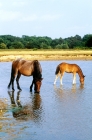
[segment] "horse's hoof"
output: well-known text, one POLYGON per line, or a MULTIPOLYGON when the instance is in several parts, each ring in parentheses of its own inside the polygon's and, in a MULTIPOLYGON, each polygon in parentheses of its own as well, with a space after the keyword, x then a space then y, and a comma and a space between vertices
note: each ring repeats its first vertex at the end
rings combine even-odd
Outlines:
POLYGON ((22 89, 19 89, 19 91, 22 91, 22 89))
POLYGON ((15 91, 15 89, 12 89, 12 91, 15 91))
POLYGON ((60 84, 60 86, 63 86, 63 84, 60 84))
POLYGON ((73 85, 76 85, 76 83, 73 83, 73 85))
POLYGON ((32 92, 32 89, 30 89, 30 92, 32 92))
POLYGON ((40 91, 35 91, 34 89, 34 93, 38 93, 39 95, 40 91))

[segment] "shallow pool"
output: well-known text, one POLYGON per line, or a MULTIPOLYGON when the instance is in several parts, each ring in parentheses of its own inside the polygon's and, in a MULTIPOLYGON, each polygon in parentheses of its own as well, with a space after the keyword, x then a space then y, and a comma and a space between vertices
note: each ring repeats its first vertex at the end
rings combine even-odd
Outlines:
POLYGON ((40 94, 30 93, 29 90, 30 85, 33 77, 29 77, 21 76, 20 81, 20 85, 23 91, 19 92, 16 87, 16 81, 15 84, 15 92, 12 92, 10 88, 10 90, 7 89, 8 82, 9 84, 11 69, 11 62, 0 62, 0 112, 0 139, 4 140, 8 140, 12 139, 17 140, 91 140, 92 138, 92 61, 65 61, 65 62, 78 64, 81 68, 85 76, 85 82, 84 86, 80 86, 79 77, 77 74, 76 85, 72 85, 73 76, 74 75, 65 73, 64 77, 63 78, 63 86, 60 86, 60 83, 59 78, 56 85, 54 86, 53 84, 55 76, 55 70, 57 65, 63 61, 40 61, 42 67, 43 73, 43 79, 40 94))

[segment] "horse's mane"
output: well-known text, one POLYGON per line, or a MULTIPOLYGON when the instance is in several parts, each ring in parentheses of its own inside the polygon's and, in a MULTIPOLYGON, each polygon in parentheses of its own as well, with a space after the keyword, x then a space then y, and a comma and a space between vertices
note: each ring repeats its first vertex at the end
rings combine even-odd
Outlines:
POLYGON ((78 73, 82 75, 83 76, 84 76, 81 68, 77 65, 79 72, 78 73))
POLYGON ((42 77, 40 64, 38 60, 34 60, 33 62, 34 68, 33 77, 36 79, 41 79, 42 77))

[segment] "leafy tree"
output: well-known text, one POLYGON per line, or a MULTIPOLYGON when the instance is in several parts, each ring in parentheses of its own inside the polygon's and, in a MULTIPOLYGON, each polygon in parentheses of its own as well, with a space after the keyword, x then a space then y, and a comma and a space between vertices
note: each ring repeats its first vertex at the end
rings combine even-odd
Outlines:
POLYGON ((0 44, 5 42, 3 40, 1 37, 0 39, 0 44))
POLYGON ((49 37, 45 36, 44 38, 46 38, 44 39, 48 41, 48 45, 51 45, 52 39, 49 37))
POLYGON ((0 45, 0 49, 6 49, 7 48, 6 45, 7 44, 1 43, 0 45))
POLYGON ((69 49, 68 45, 66 44, 62 44, 62 49, 69 49))
POLYGON ((38 41, 34 39, 30 39, 30 41, 26 43, 25 47, 29 49, 38 48, 39 48, 38 41))
POLYGON ((62 44, 58 44, 58 46, 57 44, 55 48, 58 49, 62 49, 62 44))
POLYGON ((75 35, 76 40, 81 41, 82 40, 81 36, 77 35, 75 35))
POLYGON ((59 44, 58 39, 53 39, 51 43, 52 48, 55 49, 55 47, 59 44))
POLYGON ((86 42, 85 45, 86 46, 89 48, 92 48, 92 36, 90 36, 86 42))
POLYGON ((88 40, 92 35, 92 34, 87 34, 83 36, 82 41, 86 43, 88 40))
POLYGON ((40 46, 42 43, 43 43, 47 45, 50 45, 48 40, 44 37, 38 37, 37 39, 40 46))
POLYGON ((82 46, 83 44, 81 37, 79 35, 75 35, 77 36, 65 38, 64 41, 67 42, 68 45, 70 49, 72 49, 76 47, 77 46, 82 46))
POLYGON ((63 44, 64 42, 64 40, 60 37, 58 40, 58 44, 63 44))
POLYGON ((47 48, 48 49, 53 48, 53 49, 57 48, 62 49, 66 48, 73 49, 80 48, 78 49, 82 48, 80 49, 86 48, 84 49, 88 48, 87 49, 92 47, 91 40, 92 34, 87 34, 86 36, 85 34, 83 38, 80 37, 82 36, 76 35, 74 37, 70 37, 63 39, 60 37, 59 39, 55 38, 57 39, 53 39, 49 37, 45 36, 44 37, 38 36, 40 37, 33 36, 29 36, 23 35, 22 37, 18 37, 10 35, 1 35, 0 38, 0 42, 1 45, 0 45, 2 49, 2 45, 5 49, 6 48, 11 49, 9 48, 20 49, 18 48, 23 49, 21 48, 36 49, 34 48, 38 49, 45 48, 43 49, 47 48), (3 43, 7 46, 5 47, 4 47, 1 43, 3 43))
POLYGON ((48 45, 42 42, 40 46, 41 49, 48 49, 48 45))
POLYGON ((58 44, 56 47, 56 49, 69 49, 68 45, 66 44, 58 44))
POLYGON ((18 41, 14 42, 13 42, 10 48, 21 49, 25 48, 24 47, 24 45, 20 42, 16 42, 18 41))

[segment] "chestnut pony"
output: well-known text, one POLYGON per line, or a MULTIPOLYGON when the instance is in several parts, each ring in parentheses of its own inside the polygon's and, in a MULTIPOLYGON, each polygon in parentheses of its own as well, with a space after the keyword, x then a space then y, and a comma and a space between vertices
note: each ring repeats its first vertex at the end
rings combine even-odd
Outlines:
POLYGON ((19 83, 19 79, 21 75, 28 76, 33 76, 33 80, 31 85, 30 88, 30 92, 32 92, 32 88, 34 83, 34 88, 35 92, 39 92, 38 93, 40 92, 40 88, 42 83, 42 78, 43 80, 42 75, 42 69, 40 64, 38 60, 28 61, 25 60, 21 58, 19 58, 12 62, 11 75, 10 82, 8 86, 9 89, 12 84, 12 89, 14 92, 14 82, 15 76, 16 78, 17 87, 20 91, 21 89, 19 83), (16 76, 17 75, 17 78, 16 76))
POLYGON ((73 73, 73 84, 77 83, 76 82, 76 74, 77 72, 80 78, 80 83, 83 84, 84 84, 84 77, 86 76, 84 76, 82 71, 80 67, 76 64, 69 64, 64 62, 60 64, 59 64, 56 69, 56 73, 55 71, 56 77, 54 83, 55 85, 58 77, 59 75, 60 77, 60 83, 62 86, 62 80, 64 73, 65 72, 69 73, 73 73))

